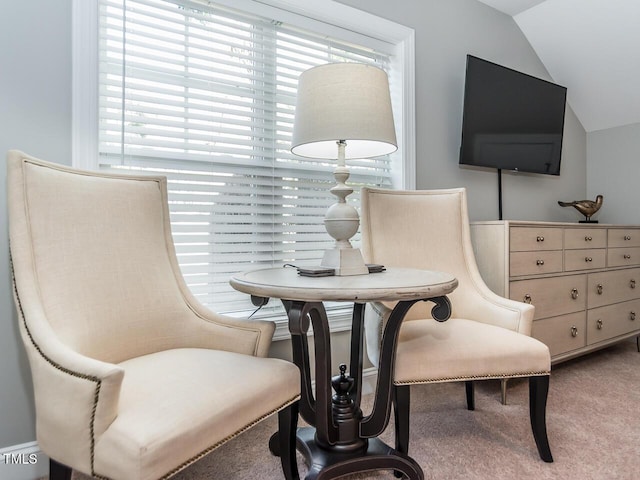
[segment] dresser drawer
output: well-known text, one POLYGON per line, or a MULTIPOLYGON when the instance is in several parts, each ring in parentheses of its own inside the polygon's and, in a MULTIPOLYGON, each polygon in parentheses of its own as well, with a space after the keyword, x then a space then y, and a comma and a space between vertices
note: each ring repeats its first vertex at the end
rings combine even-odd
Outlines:
POLYGON ((570 275, 558 277, 510 281, 510 299, 533 304, 535 308, 535 319, 550 317, 581 311, 585 309, 586 301, 586 288, 587 282, 586 275, 570 275))
POLYGON ((597 343, 614 337, 635 331, 640 329, 640 299, 630 301, 593 309, 588 311, 587 318, 587 344, 597 343))
POLYGON ((607 254, 607 266, 611 267, 636 265, 640 264, 640 247, 629 247, 625 248, 609 248, 607 254))
POLYGON ((608 229, 608 248, 627 247, 640 247, 640 229, 636 228, 630 228, 626 229, 608 229))
POLYGON ((514 227, 510 229, 510 252, 521 251, 558 250, 562 249, 563 240, 562 235, 562 229, 558 228, 539 227, 514 227))
POLYGON ((524 252, 515 252, 510 255, 510 276, 518 276, 539 274, 561 272, 562 270, 563 260, 562 251, 556 251, 524 252))
POLYGON ((606 264, 606 249, 590 249, 586 250, 565 250, 564 255, 564 271, 572 271, 592 269, 604 268, 606 264))
POLYGON ((586 315, 584 311, 571 314, 548 318, 534 321, 532 327, 532 336, 546 344, 549 348, 552 357, 561 354, 586 346, 586 315))
POLYGON ((589 274, 587 295, 588 299, 587 308, 593 308, 634 299, 640 297, 640 269, 639 268, 629 269, 589 274))
POLYGON ((564 249, 578 249, 601 248, 606 248, 607 244, 607 232, 605 229, 569 228, 564 229, 564 249))

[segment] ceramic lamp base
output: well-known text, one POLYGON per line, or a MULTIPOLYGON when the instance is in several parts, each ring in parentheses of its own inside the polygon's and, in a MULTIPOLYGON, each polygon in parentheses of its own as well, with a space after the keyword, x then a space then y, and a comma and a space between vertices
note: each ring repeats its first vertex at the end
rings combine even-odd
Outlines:
POLYGON ((336 276, 347 276, 369 274, 369 269, 365 264, 360 250, 356 248, 333 248, 335 249, 326 250, 321 265, 324 267, 333 268, 336 276))

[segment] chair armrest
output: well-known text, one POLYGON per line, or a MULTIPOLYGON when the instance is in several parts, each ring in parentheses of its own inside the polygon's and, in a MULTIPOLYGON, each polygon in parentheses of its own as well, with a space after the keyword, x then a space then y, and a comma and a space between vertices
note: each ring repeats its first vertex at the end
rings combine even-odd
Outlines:
MULTIPOLYGON (((452 304, 452 318, 462 318, 500 327, 530 336, 535 311, 534 306, 499 296, 485 286, 473 286, 468 284, 459 287, 448 296, 452 304)), ((431 318, 430 311, 431 307, 422 303, 413 306, 404 320, 410 320, 431 318)))
POLYGON ((452 316, 459 318, 464 318, 504 328, 530 336, 535 310, 534 306, 500 296, 491 290, 478 275, 473 281, 461 286, 450 295, 453 306, 452 316))
POLYGON ((195 315, 195 322, 190 322, 192 330, 189 334, 188 347, 210 348, 263 357, 267 357, 275 329, 275 323, 270 321, 240 319, 216 313, 208 309, 196 301, 191 301, 190 306, 195 315))
POLYGON ((497 294, 487 286, 478 269, 473 252, 470 238, 467 234, 464 251, 467 257, 465 261, 467 267, 468 281, 458 287, 451 296, 453 307, 453 316, 460 318, 465 318, 496 326, 502 327, 526 335, 530 337, 535 310, 534 306, 506 298, 497 294))
POLYGON ((34 318, 31 310, 28 327, 20 317, 20 331, 30 363, 35 395, 37 441, 40 447, 46 454, 60 462, 87 472, 91 471, 92 446, 117 416, 121 384, 124 376, 124 370, 116 365, 86 357, 61 343, 43 318, 34 318))

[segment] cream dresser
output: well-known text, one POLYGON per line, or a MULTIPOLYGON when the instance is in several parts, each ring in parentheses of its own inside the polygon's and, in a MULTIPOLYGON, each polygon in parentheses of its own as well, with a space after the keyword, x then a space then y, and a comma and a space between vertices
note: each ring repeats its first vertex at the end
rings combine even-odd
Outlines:
POLYGON ((477 262, 484 280, 491 289, 502 296, 532 304, 536 307, 532 335, 549 346, 554 364, 640 334, 640 226, 511 221, 472 222, 471 233, 477 262))

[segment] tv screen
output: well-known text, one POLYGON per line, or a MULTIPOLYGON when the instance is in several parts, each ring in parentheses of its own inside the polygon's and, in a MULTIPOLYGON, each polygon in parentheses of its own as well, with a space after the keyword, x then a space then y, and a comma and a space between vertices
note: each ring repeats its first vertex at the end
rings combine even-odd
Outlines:
POLYGON ((462 133, 459 164, 471 165, 524 172, 559 175, 567 88, 467 54, 462 133))

